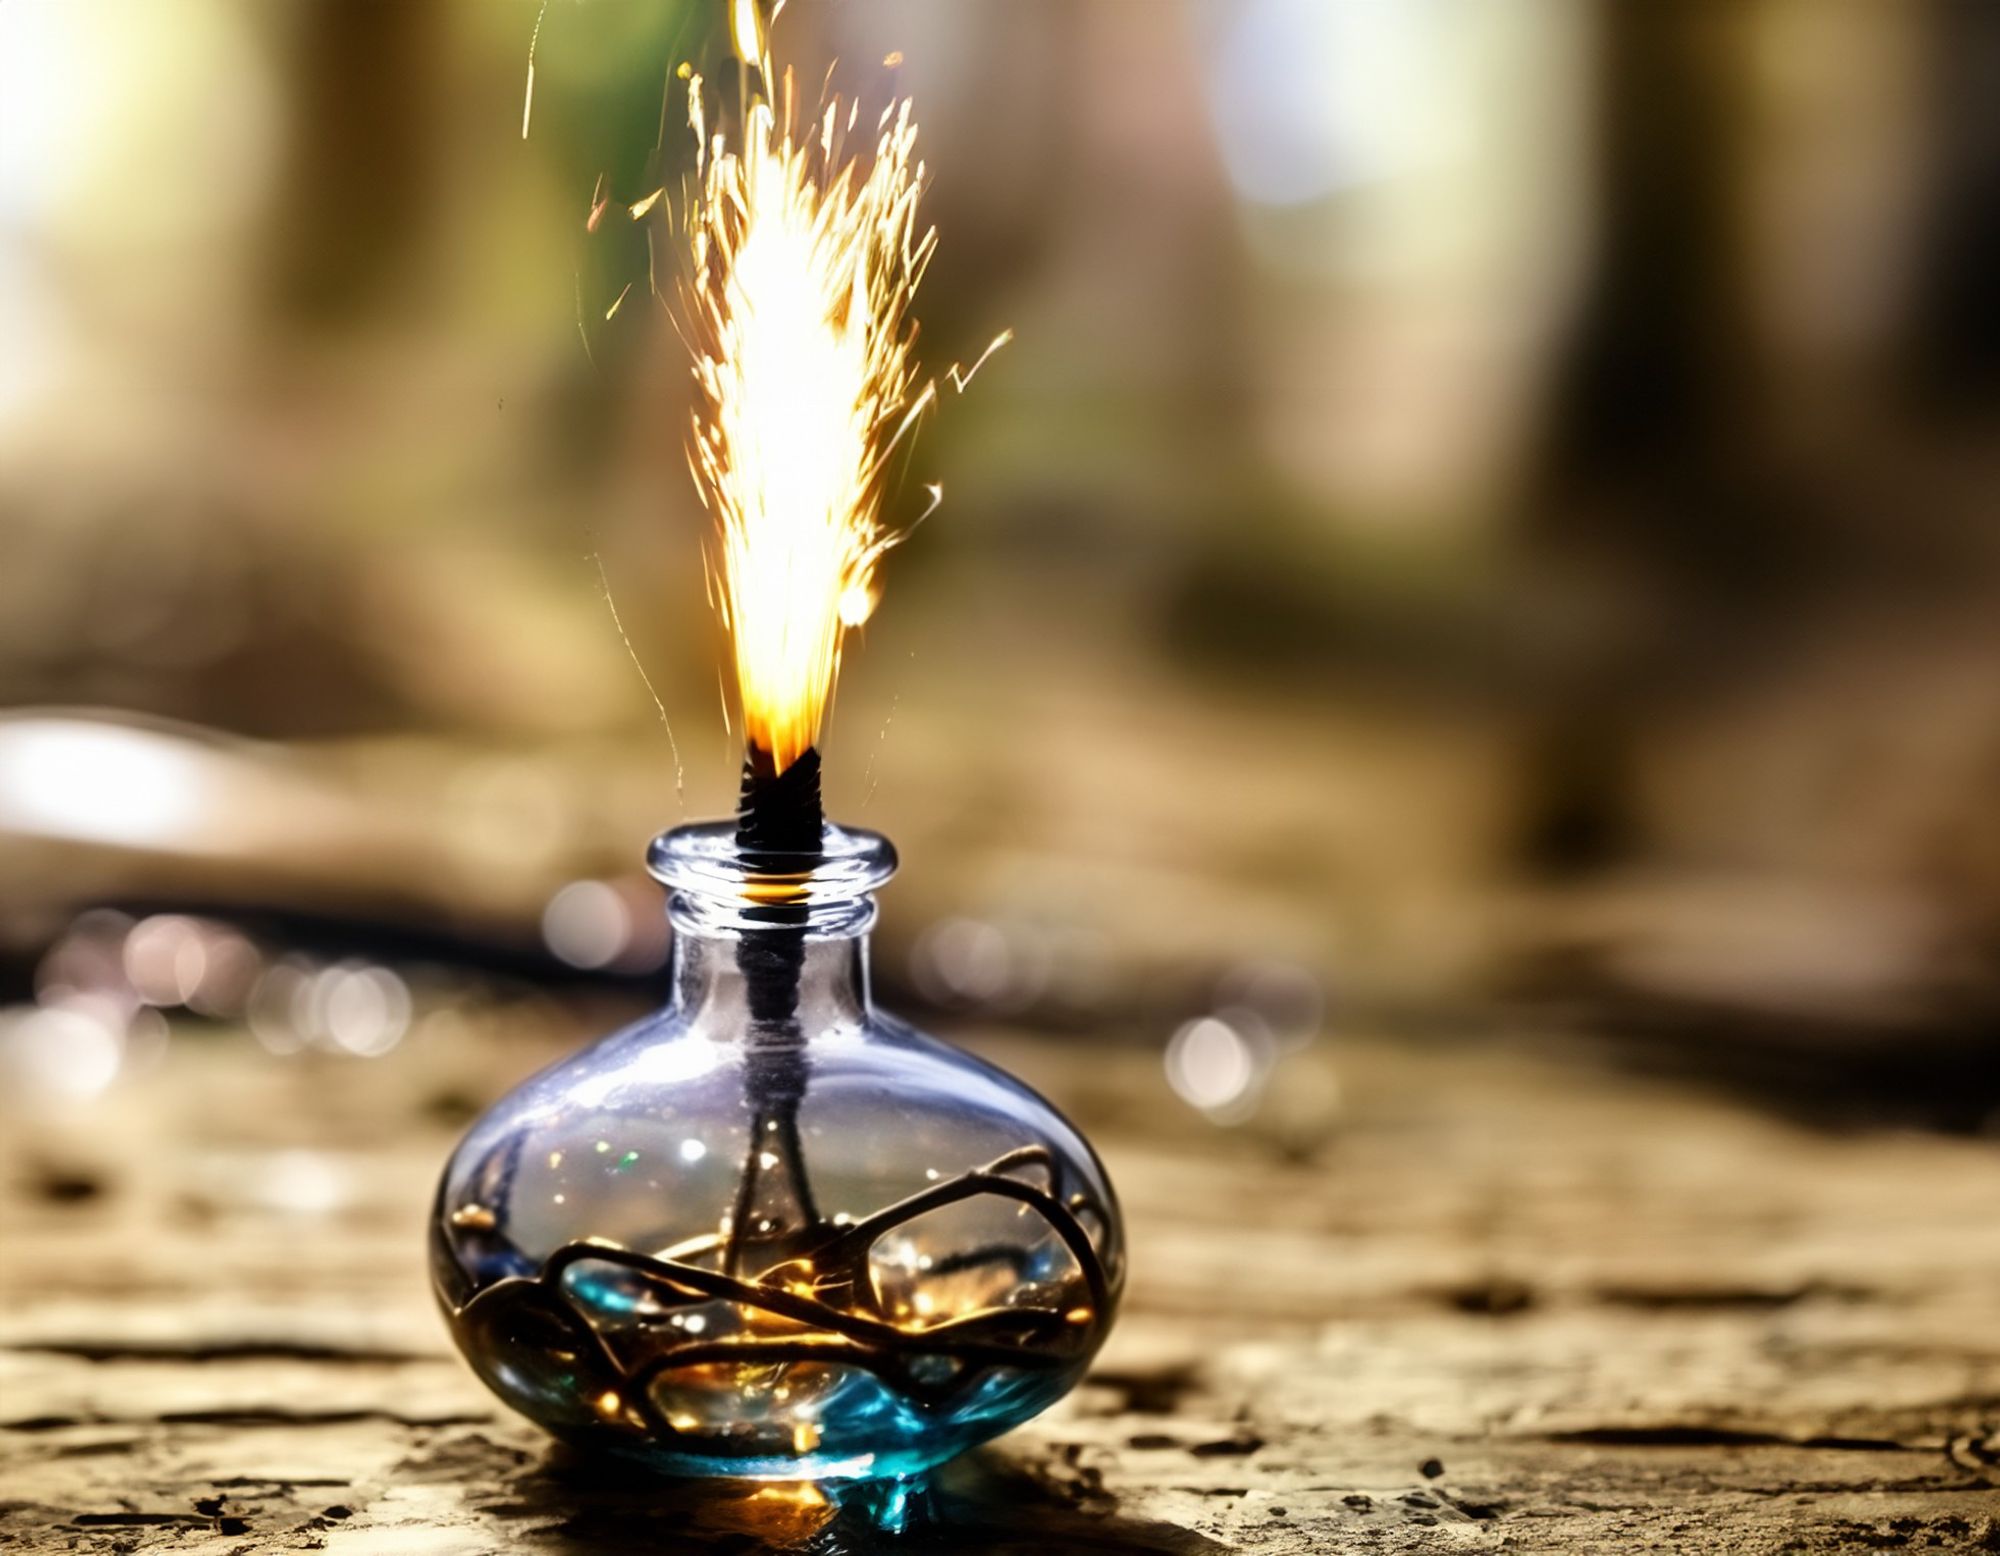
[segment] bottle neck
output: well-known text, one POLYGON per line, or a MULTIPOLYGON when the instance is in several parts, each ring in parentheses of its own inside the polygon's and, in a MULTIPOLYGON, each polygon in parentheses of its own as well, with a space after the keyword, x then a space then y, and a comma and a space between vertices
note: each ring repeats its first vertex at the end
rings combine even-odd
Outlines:
MULTIPOLYGON (((787 928, 757 928, 722 934, 686 928, 677 913, 672 963, 672 1003, 676 1012, 715 1031, 749 1034, 771 1024, 757 1005, 741 952, 745 937, 798 937, 799 931, 787 928)), ((795 1018, 799 1031, 808 1038, 862 1024, 872 1008, 867 932, 861 930, 835 937, 806 939, 797 947, 798 967, 795 1018)))
POLYGON ((894 874, 894 849, 879 835, 827 826, 820 849, 810 854, 745 853, 729 824, 700 824, 676 829, 657 838, 648 853, 648 870, 668 888, 668 913, 674 928, 673 999, 678 1013, 705 1021, 712 1031, 738 1033, 767 1045, 832 1033, 860 1024, 869 1012, 868 932, 876 916, 874 891, 894 874))

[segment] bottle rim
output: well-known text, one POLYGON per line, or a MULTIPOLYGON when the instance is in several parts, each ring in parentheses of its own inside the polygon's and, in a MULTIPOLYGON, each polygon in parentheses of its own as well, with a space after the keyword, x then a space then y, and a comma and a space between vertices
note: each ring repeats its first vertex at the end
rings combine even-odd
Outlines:
POLYGON ((706 928, 750 928, 800 922, 815 930, 845 928, 860 912, 873 921, 873 893, 893 877, 899 860, 887 837, 866 829, 823 826, 819 854, 742 850, 732 821, 685 824, 658 835, 647 848, 646 869, 666 889, 677 924, 685 916, 706 928))

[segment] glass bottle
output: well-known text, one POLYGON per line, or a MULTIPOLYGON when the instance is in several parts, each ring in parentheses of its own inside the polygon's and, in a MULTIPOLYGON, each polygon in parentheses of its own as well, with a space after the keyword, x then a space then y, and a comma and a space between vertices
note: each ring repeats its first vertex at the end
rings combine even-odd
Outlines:
POLYGON ((853 1480, 911 1476, 1040 1412, 1078 1381, 1112 1323, 1125 1267, 1118 1210, 1103 1168, 1079 1132, 1021 1081, 878 1010, 869 997, 868 932, 896 856, 878 834, 826 827, 820 854, 795 872, 751 867, 728 824, 684 826, 654 841, 647 864, 667 889, 675 937, 670 1001, 664 1009, 533 1076, 476 1121, 445 1167, 432 1224, 433 1284, 459 1346, 479 1376, 507 1403, 566 1441, 635 1456, 668 1473, 772 1479, 853 1480), (796 999, 772 1003, 772 969, 796 999))

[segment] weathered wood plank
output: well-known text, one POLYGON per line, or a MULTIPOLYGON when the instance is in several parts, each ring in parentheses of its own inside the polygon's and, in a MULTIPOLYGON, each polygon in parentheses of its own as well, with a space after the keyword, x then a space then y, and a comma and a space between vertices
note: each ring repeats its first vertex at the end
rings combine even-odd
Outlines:
MULTIPOLYGON (((1126 1198, 1136 1253, 1127 1313, 1091 1382, 1061 1408, 942 1476, 914 1548, 1005 1550, 1833 1550, 1870 1546, 2000 1550, 1999 1153, 1987 1142, 1907 1135, 1817 1136, 1702 1096, 1597 1074, 1519 1043, 1413 1048, 1354 1039, 1299 1061, 1345 1101, 1315 1147, 1199 1125, 1171 1099, 1148 1057, 995 1040, 1002 1056, 1092 1122, 1126 1198)), ((564 1458, 492 1403, 451 1356, 422 1284, 421 1227, 452 1095, 492 1092, 547 1055, 547 1042, 430 1032, 376 1063, 281 1062, 232 1037, 179 1042, 163 1071, 85 1113, 24 1121, 6 1136, 0 1240, 0 1550, 430 1553, 728 1550, 803 1538, 827 1513, 789 1498, 660 1487, 564 1458)))

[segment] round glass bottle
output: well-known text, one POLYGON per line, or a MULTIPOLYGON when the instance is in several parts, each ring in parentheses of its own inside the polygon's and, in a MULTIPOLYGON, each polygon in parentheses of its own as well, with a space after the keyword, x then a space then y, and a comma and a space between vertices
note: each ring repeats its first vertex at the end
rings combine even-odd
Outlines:
POLYGON ((688 1475, 829 1480, 911 1476, 1036 1414, 1075 1385, 1110 1328, 1123 1279, 1122 1236, 1113 1191, 1089 1144, 1044 1100, 1010 1075, 879 1012, 870 1001, 867 936, 895 854, 879 835, 826 827, 821 851, 795 871, 749 865, 729 824, 682 827, 654 841, 648 867, 667 888, 676 941, 667 1008, 532 1077, 476 1121, 445 1167, 431 1228, 433 1283, 458 1345, 477 1373, 504 1401, 559 1437, 688 1475), (777 1007, 768 996, 775 966, 788 995, 777 1007))

